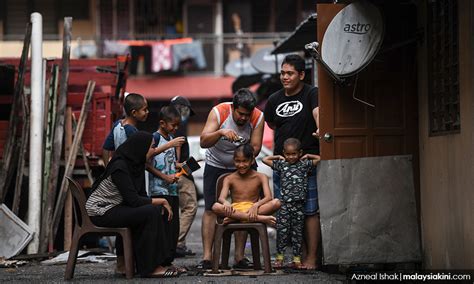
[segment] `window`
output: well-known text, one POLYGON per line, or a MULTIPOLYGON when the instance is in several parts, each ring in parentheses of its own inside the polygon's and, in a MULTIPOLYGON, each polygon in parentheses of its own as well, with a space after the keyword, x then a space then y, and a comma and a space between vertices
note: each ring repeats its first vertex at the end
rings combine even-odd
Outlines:
POLYGON ((458 27, 458 8, 457 1, 453 0, 435 0, 428 3, 428 20, 427 24, 428 30, 427 38, 428 54, 428 88, 430 131, 430 136, 443 135, 459 133, 461 128, 460 121, 459 80, 459 50, 458 27))
POLYGON ((60 15, 59 15, 61 19, 65 17, 73 17, 74 20, 86 20, 90 18, 89 15, 89 1, 87 0, 78 1, 76 0, 62 0, 58 3, 60 6, 60 15))
POLYGON ((43 21, 43 36, 44 40, 53 40, 59 38, 58 32, 57 13, 55 8, 56 6, 56 0, 6 0, 3 4, 5 8, 4 19, 3 25, 4 29, 4 39, 9 40, 23 40, 27 24, 30 20, 30 14, 33 12, 37 12, 41 13, 43 21))

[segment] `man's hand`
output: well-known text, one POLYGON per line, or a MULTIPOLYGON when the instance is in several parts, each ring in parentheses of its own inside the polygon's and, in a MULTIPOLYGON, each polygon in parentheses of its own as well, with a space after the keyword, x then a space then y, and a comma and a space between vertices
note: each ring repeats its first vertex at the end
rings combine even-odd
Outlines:
POLYGON ((233 141, 237 141, 239 139, 239 135, 233 130, 229 129, 221 129, 220 131, 220 135, 226 139, 233 142, 233 141))
POLYGON ((253 222, 257 220, 258 210, 259 207, 258 204, 254 204, 248 211, 249 217, 249 221, 253 222))
POLYGON ((226 201, 226 202, 223 203, 225 214, 226 217, 230 217, 233 213, 235 209, 232 207, 230 203, 226 201))
POLYGON ((316 130, 316 131, 312 133, 312 136, 317 139, 318 139, 322 138, 320 136, 319 128, 317 129, 316 130))

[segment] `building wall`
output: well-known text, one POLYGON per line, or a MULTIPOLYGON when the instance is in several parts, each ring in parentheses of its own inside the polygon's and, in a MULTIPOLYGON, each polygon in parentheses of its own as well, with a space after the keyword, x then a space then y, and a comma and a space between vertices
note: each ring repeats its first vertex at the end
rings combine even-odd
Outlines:
MULTIPOLYGON (((23 41, 4 41, 0 43, 0 58, 5 58, 20 57, 22 51, 23 45, 23 41)), ((62 41, 58 40, 54 41, 43 41, 43 58, 62 58, 62 41)), ((78 46, 79 42, 76 40, 71 40, 71 58, 77 58, 73 52, 78 46)), ((82 40, 80 44, 88 44, 92 45, 96 42, 82 40)), ((73 33, 73 38, 77 38, 73 33)), ((74 28, 74 21, 73 23, 73 30, 74 28)))
MULTIPOLYGON (((419 122, 421 201, 421 222, 424 259, 423 263, 426 268, 439 269, 474 269, 474 263, 474 96, 473 63, 474 37, 472 33, 474 26, 474 3, 468 0, 459 0, 459 28, 460 96, 461 131, 457 134, 429 137, 428 97, 427 86, 427 65, 426 38, 420 46, 418 71, 419 79, 419 122)), ((426 31, 426 1, 419 1, 419 26, 426 31)))

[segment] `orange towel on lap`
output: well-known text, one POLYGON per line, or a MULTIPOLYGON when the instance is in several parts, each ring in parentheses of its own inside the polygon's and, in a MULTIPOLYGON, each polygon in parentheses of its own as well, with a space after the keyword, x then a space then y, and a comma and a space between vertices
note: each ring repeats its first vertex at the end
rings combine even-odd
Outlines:
POLYGON ((249 209, 253 206, 254 203, 252 202, 236 202, 231 204, 234 209, 241 212, 246 213, 247 213, 249 209))

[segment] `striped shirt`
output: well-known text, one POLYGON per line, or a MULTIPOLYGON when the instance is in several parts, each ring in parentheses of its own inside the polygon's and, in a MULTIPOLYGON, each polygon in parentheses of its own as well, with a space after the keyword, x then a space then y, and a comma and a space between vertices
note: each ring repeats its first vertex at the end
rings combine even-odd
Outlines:
POLYGON ((86 209, 89 216, 101 216, 105 214, 108 210, 118 205, 123 203, 123 198, 119 191, 117 187, 113 182, 111 176, 109 176, 101 182, 96 189, 87 200, 86 205, 86 209))

